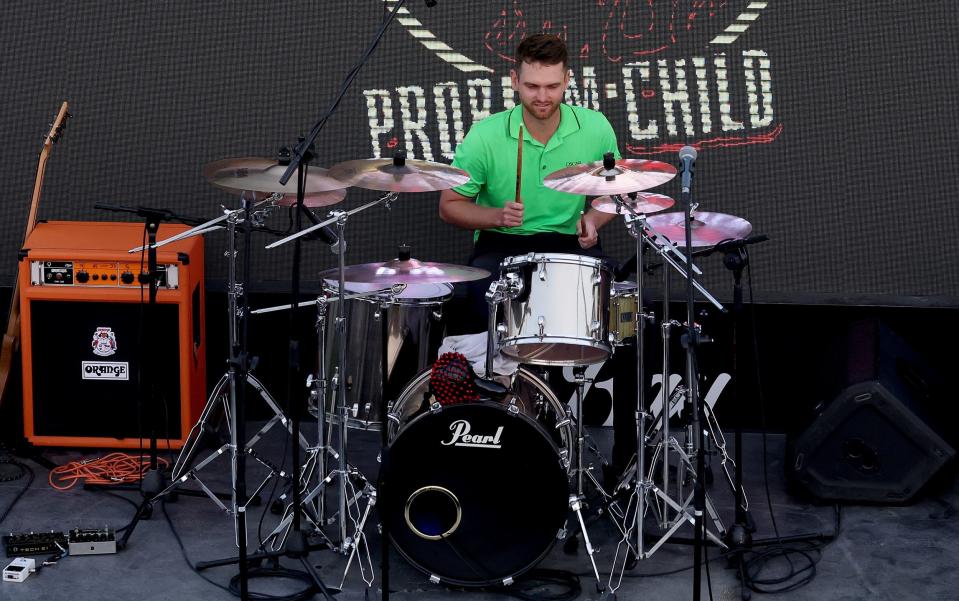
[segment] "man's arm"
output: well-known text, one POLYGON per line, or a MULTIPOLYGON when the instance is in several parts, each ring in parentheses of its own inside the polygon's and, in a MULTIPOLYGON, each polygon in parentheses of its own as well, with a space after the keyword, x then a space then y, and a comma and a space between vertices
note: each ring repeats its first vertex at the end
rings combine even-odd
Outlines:
POLYGON ((499 227, 512 227, 521 225, 523 218, 523 204, 508 201, 502 209, 479 206, 470 198, 462 195, 452 190, 443 190, 440 195, 439 212, 440 217, 447 223, 466 229, 487 229, 499 227))

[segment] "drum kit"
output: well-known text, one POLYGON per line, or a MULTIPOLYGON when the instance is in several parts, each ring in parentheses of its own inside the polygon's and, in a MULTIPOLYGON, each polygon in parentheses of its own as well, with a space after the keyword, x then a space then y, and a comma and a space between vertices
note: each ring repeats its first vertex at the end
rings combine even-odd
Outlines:
MULTIPOLYGON (((398 553, 435 583, 469 586, 508 584, 541 561, 573 516, 589 555, 598 589, 604 589, 583 515, 588 489, 600 492, 633 558, 646 559, 683 524, 693 522, 691 500, 681 489, 692 474, 693 434, 682 445, 670 433, 668 406, 685 393, 681 386, 671 398, 664 385, 659 413, 645 409, 643 347, 645 327, 656 320, 643 306, 644 249, 652 250, 663 262, 663 382, 669 382, 669 336, 684 325, 669 318, 670 268, 685 276, 688 269, 701 274, 686 243, 683 213, 666 213, 675 200, 647 190, 672 180, 678 169, 660 161, 606 157, 602 161, 566 168, 543 178, 547 188, 591 197, 594 210, 622 216, 636 247, 636 282, 615 282, 610 265, 592 257, 557 253, 533 253, 505 258, 485 297, 490 308, 483 376, 471 375, 479 391, 479 401, 440 404, 429 373, 444 335, 444 308, 456 284, 490 277, 487 271, 466 266, 416 260, 404 246, 393 260, 346 266, 346 227, 351 217, 371 207, 391 204, 400 193, 440 191, 458 186, 470 179, 466 172, 440 163, 406 159, 402 153, 390 158, 346 161, 326 170, 310 166, 303 186, 303 205, 312 211, 341 203, 350 187, 387 192, 382 197, 348 211, 332 210, 326 219, 270 244, 268 250, 334 225, 339 265, 317 275, 323 291, 315 300, 295 304, 317 307, 317 361, 309 382, 309 411, 317 420, 317 442, 311 443, 292 425, 272 396, 250 372, 231 368, 220 380, 176 464, 171 490, 193 480, 226 512, 236 514, 246 507, 222 503, 200 479, 200 471, 217 456, 232 451, 235 484, 238 447, 270 469, 256 491, 281 474, 251 449, 278 422, 296 437, 307 454, 298 483, 299 506, 290 505, 262 547, 280 548, 299 513, 331 548, 349 556, 344 581, 356 555, 366 584, 371 584, 372 565, 364 531, 373 505, 380 504, 381 522, 398 553), (606 491, 588 466, 582 410, 587 366, 603 362, 631 339, 637 346, 638 445, 636 461, 614 489, 606 491), (347 461, 349 430, 373 430, 382 433, 381 472, 375 486, 347 461), (247 442, 237 435, 237 390, 245 378, 274 414, 247 442), (218 407, 230 418, 230 441, 197 463, 198 439, 218 407), (559 400, 537 368, 572 366, 577 390, 575 411, 559 400), (643 520, 651 507, 666 534, 649 550, 644 547, 643 520), (500 354, 523 366, 511 373, 494 375, 493 357, 500 354), (332 515, 328 515, 327 496, 337 499, 332 515), (329 537, 324 530, 335 523, 337 533, 329 537)), ((285 166, 267 158, 238 158, 208 163, 202 174, 213 185, 240 196, 243 206, 156 245, 226 227, 229 237, 228 304, 231 350, 240 344, 248 314, 291 309, 293 304, 250 311, 241 302, 246 281, 237 278, 236 228, 243 223, 247 233, 277 208, 296 205, 296 185, 277 182, 285 166)), ((752 227, 737 216, 692 211, 692 248, 745 237, 752 227)), ((722 305, 694 280, 695 289, 720 309, 722 305)), ((723 528, 711 504, 708 509, 720 532, 723 528)), ((722 546, 720 535, 708 533, 722 546)))

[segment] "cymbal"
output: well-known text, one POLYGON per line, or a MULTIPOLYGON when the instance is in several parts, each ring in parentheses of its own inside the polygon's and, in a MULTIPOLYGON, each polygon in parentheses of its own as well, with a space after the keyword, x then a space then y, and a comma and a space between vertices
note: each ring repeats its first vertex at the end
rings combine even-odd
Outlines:
MULTIPOLYGON (((452 264, 419 261, 411 258, 406 260, 396 259, 380 263, 359 264, 345 267, 345 281, 349 283, 361 283, 376 284, 382 287, 388 287, 395 283, 412 284, 455 283, 482 279, 490 276, 490 272, 482 269, 452 264)), ((338 280, 338 269, 331 269, 320 273, 320 279, 338 280)))
POLYGON ((424 192, 444 190, 459 186, 469 181, 469 174, 462 170, 445 164, 421 160, 398 159, 390 158, 352 160, 333 165, 327 175, 338 180, 345 186, 354 186, 367 189, 400 192, 424 192))
MULTIPOLYGON (((637 192, 635 200, 623 195, 622 201, 637 214, 649 214, 659 212, 672 207, 675 203, 674 199, 661 194, 649 192, 637 192)), ((592 207, 597 211, 610 214, 628 213, 625 207, 621 208, 613 197, 608 195, 595 198, 591 202, 592 207)))
MULTIPOLYGON (((339 203, 344 200, 347 194, 347 189, 341 189, 304 195, 304 206, 308 208, 314 208, 323 207, 339 203)), ((276 205, 287 207, 295 205, 297 198, 295 193, 291 195, 283 195, 280 199, 276 201, 276 205)))
MULTIPOLYGON (((254 200, 261 200, 275 193, 280 193, 295 200, 297 192, 297 182, 295 177, 290 179, 285 186, 278 182, 287 167, 271 159, 255 157, 225 159, 209 163, 203 167, 203 176, 212 184, 229 192, 240 194, 253 194, 254 200)), ((339 197, 320 194, 348 187, 341 182, 328 176, 327 170, 319 167, 311 167, 306 174, 305 198, 311 199, 307 206, 326 206, 341 201, 345 195, 339 197)))
MULTIPOLYGON (((698 211, 693 213, 691 222, 692 232, 692 247, 713 246, 725 240, 735 240, 744 238, 751 232, 752 226, 748 221, 728 214, 698 211)), ((649 217, 645 222, 657 232, 662 234, 679 247, 685 247, 685 229, 683 212, 672 212, 649 217)))
POLYGON ((571 166, 549 174, 544 180, 544 186, 566 193, 596 196, 623 194, 649 189, 669 181, 676 175, 677 169, 668 163, 642 159, 621 159, 611 162, 600 161, 571 166))

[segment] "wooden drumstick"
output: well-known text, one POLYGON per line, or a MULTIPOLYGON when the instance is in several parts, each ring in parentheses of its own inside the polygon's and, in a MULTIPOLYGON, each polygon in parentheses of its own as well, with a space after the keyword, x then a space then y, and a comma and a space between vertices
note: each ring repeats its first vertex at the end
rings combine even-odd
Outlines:
POLYGON ((518 140, 517 169, 515 193, 515 202, 522 204, 521 193, 522 161, 523 149, 524 131, 522 126, 519 127, 518 140))

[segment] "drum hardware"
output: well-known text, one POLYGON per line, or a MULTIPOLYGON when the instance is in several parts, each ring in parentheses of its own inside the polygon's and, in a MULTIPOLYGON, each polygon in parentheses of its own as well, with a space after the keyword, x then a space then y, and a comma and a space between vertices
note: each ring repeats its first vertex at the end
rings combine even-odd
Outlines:
POLYGON ((638 192, 628 194, 626 199, 622 198, 623 195, 607 195, 594 198, 591 202, 591 206, 598 211, 610 214, 622 214, 624 207, 629 206, 629 214, 647 215, 671 208, 675 203, 674 199, 661 194, 649 192, 638 192))
MULTIPOLYGON (((292 433, 289 422, 265 386, 251 373, 255 362, 247 359, 241 349, 245 331, 246 309, 243 284, 238 281, 236 269, 236 225, 247 223, 248 227, 244 228, 247 247, 252 226, 257 226, 274 205, 277 195, 272 194, 253 204, 249 197, 241 194, 241 209, 224 210, 223 215, 161 241, 155 241, 145 247, 130 249, 130 253, 147 248, 154 249, 178 240, 224 228, 217 223, 225 221, 229 237, 229 248, 223 255, 228 259, 227 310, 230 325, 228 332, 231 355, 228 369, 215 386, 174 465, 170 484, 155 496, 160 497, 175 492, 184 482, 193 481, 223 512, 233 516, 237 544, 248 535, 240 517, 248 504, 274 477, 282 477, 274 465, 256 455, 253 448, 263 435, 279 423, 292 433), (245 394, 244 383, 256 391, 275 415, 245 443, 239 439, 244 438, 238 404, 245 394), (204 483, 199 474, 208 464, 225 452, 230 453, 232 490, 229 507, 204 483), (268 473, 254 491, 244 500, 237 497, 237 481, 240 476, 240 465, 247 454, 267 469, 268 473), (229 440, 201 461, 195 462, 204 434, 213 429, 211 422, 218 409, 226 417, 229 440)), ((308 446, 306 439, 300 436, 300 445, 308 446)))
MULTIPOLYGON (((326 488, 335 485, 337 492, 337 510, 330 523, 336 523, 339 543, 333 547, 343 554, 352 553, 365 541, 361 524, 350 512, 359 496, 351 487, 351 476, 358 473, 349 466, 347 458, 347 431, 346 380, 349 376, 345 360, 346 345, 345 334, 346 321, 344 305, 348 295, 345 291, 345 252, 338 252, 338 293, 335 298, 314 301, 320 314, 318 322, 325 332, 328 302, 337 302, 337 311, 334 323, 338 345, 338 360, 339 370, 332 382, 332 387, 336 392, 335 412, 340 418, 337 441, 338 448, 332 448, 322 439, 325 434, 324 411, 319 411, 320 423, 318 429, 321 441, 311 453, 312 465, 308 475, 318 477, 319 484, 303 498, 299 498, 300 490, 306 491, 306 480, 294 482, 294 499, 287 508, 288 519, 283 519, 264 541, 281 547, 287 542, 290 528, 297 529, 298 514, 317 497, 323 497, 326 488), (337 459, 337 468, 328 471, 325 459, 326 451, 337 459), (348 536, 349 520, 358 526, 353 537, 348 536)), ((270 244, 265 248, 270 249, 298 239, 312 231, 335 223, 338 241, 346 242, 345 229, 350 217, 364 210, 382 204, 388 205, 398 197, 394 191, 376 200, 347 211, 333 211, 330 218, 270 244)), ((325 399, 326 390, 325 356, 322 339, 320 344, 324 370, 319 377, 311 381, 318 399, 325 399)), ((321 531, 327 520, 325 514, 325 499, 319 499, 314 527, 321 531)), ((367 493, 368 505, 376 500, 372 489, 363 488, 367 493)), ((392 282, 383 289, 393 291, 392 282)), ((298 306, 311 303, 295 303, 298 306)))
MULTIPOLYGON (((322 279, 336 279, 334 300, 338 302, 334 327, 336 339, 338 369, 331 383, 335 392, 333 413, 338 426, 337 447, 332 453, 339 463, 335 469, 327 470, 325 461, 324 445, 320 445, 312 468, 321 482, 303 498, 306 504, 317 498, 317 523, 338 524, 340 545, 338 551, 349 555, 344 580, 356 554, 363 548, 368 560, 369 554, 363 529, 371 508, 384 486, 382 478, 375 490, 367 480, 362 492, 349 491, 351 477, 360 474, 347 463, 348 427, 351 416, 346 397, 346 383, 351 376, 346 354, 346 331, 347 323, 344 300, 348 298, 347 282, 379 286, 381 291, 389 291, 388 298, 380 304, 380 322, 383 328, 383 383, 387 378, 387 353, 389 349, 389 323, 386 312, 389 307, 396 304, 396 297, 405 290, 407 284, 445 284, 488 277, 489 273, 483 270, 439 263, 421 262, 411 257, 407 246, 394 261, 346 267, 343 252, 338 253, 338 268, 319 274, 322 279), (325 519, 324 491, 335 479, 337 484, 337 510, 331 518, 325 519), (349 512, 364 494, 368 499, 367 507, 359 518, 349 512), (347 531, 347 519, 352 520, 356 535, 349 538, 347 531)), ((465 183, 469 176, 460 170, 424 161, 407 161, 402 151, 390 160, 372 159, 336 164, 329 173, 349 185, 390 191, 379 199, 348 211, 333 211, 329 219, 271 244, 266 248, 274 248, 330 224, 336 223, 338 241, 346 243, 345 228, 352 215, 379 204, 387 206, 398 198, 398 192, 439 190, 465 183)), ((325 430, 325 373, 311 382, 315 388, 315 396, 321 404, 318 413, 321 420, 320 431, 325 430)), ((381 456, 385 464, 386 430, 384 426, 381 456)), ((297 509, 293 508, 293 524, 295 529, 297 509)), ((320 337, 320 346, 325 344, 325 334, 320 337)), ((388 405, 384 393, 381 404, 388 405)), ((326 303, 317 303, 323 311, 326 303)), ((322 360, 325 365, 325 354, 321 351, 322 360)), ((369 299, 369 291, 362 295, 369 299)), ((387 529, 384 523, 384 538, 387 529)))
MULTIPOLYGON (((702 273, 692 261, 692 244, 674 246, 669 237, 660 232, 659 226, 671 224, 674 218, 664 215, 648 217, 633 209, 637 202, 630 202, 619 195, 613 197, 618 212, 623 214, 630 233, 636 240, 637 308, 636 330, 638 395, 637 454, 632 477, 617 489, 633 489, 624 508, 616 501, 610 504, 611 513, 624 520, 620 531, 623 537, 617 547, 609 580, 610 590, 614 591, 620 586, 623 573, 633 557, 637 559, 648 558, 687 521, 697 529, 697 537, 706 536, 716 544, 726 547, 719 536, 703 527, 703 514, 708 513, 718 533, 725 530, 711 502, 701 488, 701 477, 696 478, 697 493, 701 490, 701 500, 690 494, 681 505, 670 494, 670 453, 676 455, 681 469, 677 469, 677 498, 683 499, 682 480, 688 473, 697 473, 689 454, 669 433, 670 400, 664 383, 662 410, 659 417, 661 427, 657 433, 654 426, 647 429, 646 422, 652 417, 645 409, 643 329, 650 316, 641 313, 643 281, 643 251, 647 246, 659 254, 664 265, 670 266, 686 279, 689 290, 697 290, 715 306, 725 312, 721 304, 691 276, 702 273), (648 505, 653 508, 665 533, 650 548, 646 549, 644 521, 648 505), (654 469, 662 462, 661 488, 655 484, 654 469), (649 445, 654 446, 647 472, 646 450, 649 445), (680 253, 676 246, 690 249, 687 254, 680 253), (690 514, 689 505, 695 501, 698 505, 690 514), (618 582, 614 577, 618 568, 621 573, 618 582), (651 494, 653 502, 646 500, 651 494), (623 553, 623 544, 628 552, 623 553)), ((681 324, 669 318, 669 269, 663 269, 663 311, 660 332, 663 348, 663 382, 669 382, 669 342, 671 330, 681 324)), ((698 240, 721 232, 729 238, 745 230, 736 219, 717 218, 708 215, 700 221, 698 240)), ((702 430, 697 416, 686 439, 691 444, 702 430)), ((701 333, 694 327, 688 329, 684 337, 701 338, 701 333)), ((691 449, 702 460, 702 441, 691 449)), ((687 378, 692 378, 697 370, 691 368, 687 378)), ((723 444, 724 469, 727 460, 723 444)), ((710 430, 719 428, 709 421, 710 430)), ((698 395, 698 388, 693 388, 692 394, 698 395)), ((689 202, 687 213, 694 209, 689 202)), ((689 393, 679 390, 684 396, 689 393)), ((688 357, 687 363, 695 359, 688 357)))

